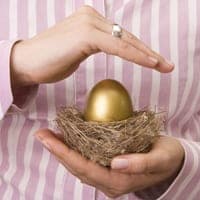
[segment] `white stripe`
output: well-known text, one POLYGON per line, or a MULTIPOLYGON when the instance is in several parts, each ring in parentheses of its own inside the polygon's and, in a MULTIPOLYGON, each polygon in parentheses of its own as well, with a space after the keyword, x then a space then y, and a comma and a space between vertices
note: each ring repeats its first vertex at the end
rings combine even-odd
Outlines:
POLYGON ((0 120, 2 120, 4 115, 3 112, 1 102, 0 103, 0 120))
POLYGON ((47 177, 45 172, 47 171, 48 164, 50 157, 50 153, 45 149, 43 149, 42 152, 42 156, 41 160, 39 164, 39 176, 38 180, 39 180, 35 194, 35 199, 40 200, 44 199, 43 198, 44 187, 48 177, 47 177))
MULTIPOLYGON (((68 105, 72 106, 71 105, 75 104, 75 92, 74 79, 75 79, 74 72, 73 74, 66 78, 65 82, 66 96, 67 101, 67 105, 68 105)), ((65 3, 65 15, 66 17, 70 15, 71 15, 74 10, 74 1, 72 0, 66 0, 65 3)))
POLYGON ((19 184, 18 188, 20 192, 21 196, 21 197, 19 198, 24 199, 25 192, 27 188, 28 183, 30 176, 30 170, 31 160, 33 149, 33 144, 35 139, 34 139, 33 135, 40 127, 40 123, 37 121, 36 121, 33 126, 29 133, 28 132, 28 136, 26 140, 26 144, 25 149, 23 162, 24 168, 24 173, 20 180, 21 180, 19 184))
POLYGON ((32 36, 36 35, 36 0, 28 0, 28 36, 30 37, 34 37, 32 36))
POLYGON ((65 3, 65 15, 66 17, 72 14, 72 13, 74 9, 74 1, 72 0, 66 0, 65 3))
POLYGON ((25 119, 24 117, 20 117, 16 115, 13 115, 13 120, 11 125, 8 131, 8 141, 7 145, 8 149, 8 157, 9 167, 8 169, 3 176, 5 181, 8 183, 7 186, 7 188, 4 194, 3 198, 7 199, 11 199, 13 192, 13 187, 11 183, 11 180, 17 169, 17 160, 16 156, 17 152, 17 147, 20 134, 22 128, 25 121, 25 119))
POLYGON ((168 125, 169 129, 168 134, 170 135, 172 132, 170 123, 172 122, 172 118, 170 119, 170 118, 174 113, 177 106, 178 92, 178 85, 177 80, 179 80, 178 60, 178 1, 170 0, 170 51, 171 59, 174 63, 175 64, 175 68, 171 74, 170 94, 169 99, 169 107, 168 116, 170 120, 169 120, 168 125))
MULTIPOLYGON (((188 99, 189 93, 190 93, 193 81, 194 65, 195 44, 196 42, 197 17, 196 8, 196 0, 193 0, 189 2, 188 3, 189 9, 188 7, 189 13, 189 26, 188 45, 188 67, 187 80, 183 95, 181 103, 178 111, 176 115, 176 116, 183 110, 186 103, 188 99)), ((180 130, 186 121, 190 118, 192 113, 194 113, 195 109, 196 102, 198 99, 198 94, 197 92, 195 98, 192 99, 192 104, 189 111, 184 115, 183 119, 179 120, 179 130, 180 130)), ((200 88, 198 84, 198 88, 197 90, 198 92, 200 88)), ((200 82, 196 83, 199 84, 199 83, 200 82)))
POLYGON ((112 11, 114 3, 114 0, 110 0, 108 1, 104 1, 104 8, 105 10, 104 15, 106 18, 109 17, 112 11))
POLYGON ((191 133, 190 129, 187 129, 184 134, 184 139, 186 139, 190 141, 194 140, 193 139, 193 135, 191 133))
POLYGON ((55 99, 55 85, 53 84, 46 84, 47 92, 47 97, 48 113, 48 118, 47 116, 48 120, 52 121, 51 120, 55 119, 56 114, 55 99))
POLYGON ((9 37, 12 41, 12 39, 16 39, 17 37, 17 0, 10 0, 9 3, 9 37))
POLYGON ((84 1, 85 5, 88 5, 93 7, 93 1, 91 0, 86 0, 84 1))
MULTIPOLYGON (((2 146, 0 146, 0 166, 1 166, 3 159, 3 153, 2 155, 3 150, 2 149, 1 150, 2 146)), ((1 130, 2 132, 3 121, 0 121, 0 133, 2 133, 1 130)), ((1 185, 0 184, 0 186, 1 186, 1 185)))
MULTIPOLYGON (((28 0, 28 37, 34 37, 32 36, 36 35, 36 0, 28 0)), ((34 100, 30 107, 29 112, 29 118, 34 119, 36 119, 37 114, 36 109, 36 100, 34 100)))
MULTIPOLYGON (((200 131, 200 130, 199 123, 200 125, 199 120, 199 116, 196 116, 195 114, 195 118, 193 114, 193 118, 196 129, 196 134, 199 135, 200 131)), ((193 139, 194 141, 194 138, 193 139)))
MULTIPOLYGON (((153 27, 151 30, 151 46, 154 51, 159 52, 159 19, 160 4, 160 0, 153 0, 152 3, 151 20, 151 27, 153 27)), ((152 72, 152 86, 151 93, 150 106, 155 109, 158 104, 159 98, 160 80, 160 73, 154 70, 152 72)))
POLYGON ((75 93, 74 78, 75 78, 73 73, 72 75, 66 78, 65 83, 66 93, 67 105, 69 106, 73 106, 71 105, 75 104, 75 93))
MULTIPOLYGON (((94 56, 91 56, 87 58, 86 65, 86 77, 87 91, 89 91, 94 84, 94 74, 95 76, 94 67, 94 56)), ((100 67, 102 66, 98 66, 96 67, 100 67)))
POLYGON ((78 178, 77 178, 75 182, 74 195, 74 200, 82 200, 82 195, 83 185, 78 178))
POLYGON ((188 143, 186 144, 190 146, 190 150, 192 151, 194 158, 194 160, 192 166, 191 164, 192 168, 185 178, 183 179, 179 188, 177 188, 176 192, 173 197, 175 199, 179 199, 178 196, 182 194, 185 190, 188 184, 190 184, 190 183, 194 177, 198 172, 199 168, 199 157, 198 153, 191 144, 188 143))
POLYGON ((52 199, 58 200, 62 199, 63 195, 65 192, 65 190, 63 182, 63 177, 67 176, 66 175, 66 173, 68 173, 65 167, 61 164, 59 164, 57 170, 56 169, 55 182, 55 187, 53 197, 52 199))
POLYGON ((122 59, 118 57, 114 57, 114 75, 115 79, 121 82, 122 80, 122 76, 123 72, 122 68, 123 64, 122 59))
MULTIPOLYGON (((121 82, 122 81, 123 67, 122 68, 123 64, 122 59, 119 57, 115 56, 114 59, 114 78, 119 81, 121 82)), ((122 20, 124 12, 124 8, 125 6, 123 1, 123 5, 120 8, 120 9, 116 11, 114 19, 115 23, 119 24, 120 25, 122 24, 122 20)))
MULTIPOLYGON (((141 67, 139 65, 135 64, 134 65, 133 79, 132 88, 132 98, 134 102, 133 102, 135 109, 138 109, 139 107, 139 99, 141 87, 141 67)), ((133 11, 132 22, 132 32, 135 36, 139 38, 140 37, 140 33, 141 17, 141 9, 143 1, 144 0, 136 0, 135 2, 135 6, 133 11)))
POLYGON ((47 0, 47 21, 48 27, 50 27, 54 25, 55 23, 55 0, 47 0))
MULTIPOLYGON (((197 93, 193 96, 195 96, 192 100, 192 102, 190 108, 187 112, 189 114, 185 114, 181 120, 179 120, 179 125, 178 123, 179 129, 180 132, 181 130, 181 129, 188 120, 191 120, 189 119, 194 116, 190 116, 193 115, 195 112, 199 102, 197 101, 199 101, 199 97, 198 93, 197 93)), ((200 89, 200 84, 199 82, 197 83, 198 85, 197 91, 199 91, 200 89)), ((195 122, 196 124, 196 121, 197 120, 193 119, 195 122)), ((197 126, 198 128, 199 130, 199 125, 197 126)))
MULTIPOLYGON (((46 84, 47 92, 47 96, 48 112, 48 118, 49 120, 53 120, 54 119, 56 114, 55 99, 55 85, 53 84, 46 84)), ((47 3, 47 23, 48 27, 50 27, 54 25, 55 23, 55 0, 48 0, 47 3)))
MULTIPOLYGON (((118 200, 129 200, 129 195, 127 194, 123 195, 121 195, 121 196, 116 199, 118 200)), ((115 199, 105 196, 105 200, 113 200, 115 199)), ((95 200, 96 200, 96 199, 95 198, 95 200)))
MULTIPOLYGON (((86 63, 86 83, 87 91, 89 91, 94 84, 94 78, 95 74, 94 65, 94 57, 93 55, 89 57, 88 56, 86 63)), ((93 2, 92 0, 86 0, 84 1, 85 5, 88 5, 94 7, 93 2)), ((99 67, 98 65, 97 67, 99 67)))
POLYGON ((178 86, 177 81, 179 76, 178 65, 178 21, 177 23, 178 17, 178 7, 177 3, 179 2, 172 0, 170 0, 170 49, 171 59, 175 64, 175 68, 171 74, 171 88, 170 92, 169 111, 169 116, 170 116, 174 113, 175 109, 177 106, 178 88, 178 86))

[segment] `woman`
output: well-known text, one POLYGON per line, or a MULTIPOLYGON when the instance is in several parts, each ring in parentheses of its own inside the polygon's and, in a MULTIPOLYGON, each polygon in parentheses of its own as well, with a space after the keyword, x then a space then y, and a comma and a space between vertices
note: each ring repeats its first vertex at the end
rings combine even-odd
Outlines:
POLYGON ((0 57, 1 76, 0 83, 0 114, 2 119, 0 123, 1 143, 1 163, 0 167, 1 179, 0 193, 2 199, 88 199, 107 199, 107 197, 125 199, 198 199, 199 193, 200 148, 199 143, 199 108, 198 104, 199 96, 199 54, 198 50, 200 46, 198 38, 200 30, 198 11, 200 5, 198 1, 136 0, 102 1, 92 0, 56 1, 52 0, 42 1, 23 0, 19 2, 12 0, 8 1, 0 0, 0 22, 1 30, 0 57), (106 78, 112 78, 121 81, 129 91, 135 103, 135 108, 139 109, 145 106, 155 106, 167 110, 168 120, 165 133, 156 143, 148 154, 131 154, 113 159, 111 169, 107 169, 86 160, 66 146, 51 130, 51 120, 55 118, 58 106, 75 104, 81 107, 84 105, 85 94, 96 82, 106 78), (167 58, 171 58, 175 65, 150 49, 144 43, 167 58), (50 152, 43 149, 40 143, 31 136, 36 132, 35 136, 50 152), (81 6, 89 3, 93 7, 81 6), (113 21, 122 25, 113 25, 113 21))

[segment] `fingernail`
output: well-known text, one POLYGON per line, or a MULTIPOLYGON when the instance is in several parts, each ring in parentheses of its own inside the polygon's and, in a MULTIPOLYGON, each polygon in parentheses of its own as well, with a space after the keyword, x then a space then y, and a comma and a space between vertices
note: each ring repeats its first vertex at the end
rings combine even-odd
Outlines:
POLYGON ((165 62, 170 66, 174 68, 174 63, 166 59, 165 62))
POLYGON ((124 169, 128 167, 129 163, 127 159, 114 159, 111 164, 112 169, 124 169))
POLYGON ((52 149, 48 142, 44 140, 43 139, 42 144, 46 147, 44 148, 48 149, 51 153, 52 149))
POLYGON ((45 140, 39 135, 34 136, 37 138, 35 139, 37 139, 45 146, 46 150, 47 148, 50 152, 52 149, 49 143, 45 140))
POLYGON ((158 64, 158 60, 156 58, 149 56, 148 58, 154 65, 158 64))

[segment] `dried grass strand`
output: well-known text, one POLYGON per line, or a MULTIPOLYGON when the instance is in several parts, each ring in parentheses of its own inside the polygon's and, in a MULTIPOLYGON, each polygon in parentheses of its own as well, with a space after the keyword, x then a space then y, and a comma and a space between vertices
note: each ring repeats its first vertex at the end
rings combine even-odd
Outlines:
POLYGON ((162 113, 156 113, 152 111, 147 110, 139 111, 134 111, 133 116, 125 120, 112 122, 92 122, 84 121, 82 113, 78 109, 74 107, 65 107, 60 110, 57 115, 56 121, 56 125, 60 131, 64 134, 64 140, 67 146, 77 151, 86 158, 87 158, 104 166, 110 166, 112 158, 118 155, 131 153, 135 153, 148 152, 155 141, 159 134, 163 129, 163 124, 164 120, 162 113))

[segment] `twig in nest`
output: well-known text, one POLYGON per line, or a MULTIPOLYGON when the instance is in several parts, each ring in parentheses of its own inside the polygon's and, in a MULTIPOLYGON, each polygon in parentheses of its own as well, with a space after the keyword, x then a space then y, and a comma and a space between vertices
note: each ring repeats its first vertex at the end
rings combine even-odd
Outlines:
POLYGON ((163 115, 155 113, 156 112, 145 110, 147 111, 134 111, 133 116, 125 120, 112 122, 90 122, 84 121, 82 114, 79 110, 73 107, 67 107, 61 109, 57 115, 56 122, 58 129, 64 134, 64 138, 66 145, 82 154, 83 156, 100 164, 104 166, 110 166, 112 158, 118 155, 132 153, 147 152, 150 150, 151 146, 163 128, 163 115))

